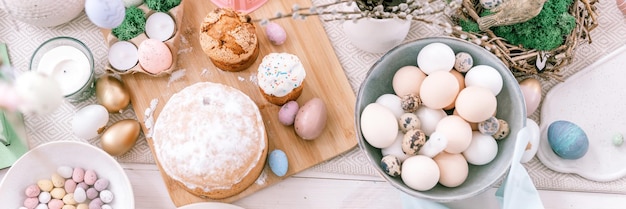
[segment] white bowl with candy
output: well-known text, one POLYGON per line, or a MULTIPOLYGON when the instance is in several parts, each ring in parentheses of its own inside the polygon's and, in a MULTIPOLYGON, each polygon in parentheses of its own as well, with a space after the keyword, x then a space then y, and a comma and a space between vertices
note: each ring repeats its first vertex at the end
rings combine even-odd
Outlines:
POLYGON ((517 81, 505 65, 489 51, 463 40, 445 37, 432 37, 418 40, 400 45, 386 53, 369 71, 358 92, 355 110, 355 121, 359 146, 375 169, 392 185, 412 196, 443 202, 469 198, 483 192, 503 177, 510 167, 517 133, 525 126, 526 117, 524 100, 517 81))
POLYGON ((126 174, 117 161, 104 151, 87 143, 67 141, 57 141, 44 144, 34 148, 21 157, 8 171, 0 183, 0 200, 4 208, 31 209, 47 208, 52 209, 70 209, 93 208, 112 209, 134 208, 134 197, 131 185, 126 174))

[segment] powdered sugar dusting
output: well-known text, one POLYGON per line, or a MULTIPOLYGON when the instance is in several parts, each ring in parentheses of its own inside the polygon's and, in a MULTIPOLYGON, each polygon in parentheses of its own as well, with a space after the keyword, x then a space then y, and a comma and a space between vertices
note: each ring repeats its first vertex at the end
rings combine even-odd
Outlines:
POLYGON ((186 69, 181 69, 174 72, 170 75, 169 80, 167 86, 168 88, 170 85, 170 84, 181 79, 182 78, 186 75, 186 69))
POLYGON ((260 185, 264 185, 266 183, 267 175, 266 171, 264 169, 263 171, 260 175, 255 182, 256 184, 260 185))
POLYGON ((147 137, 152 137, 154 121, 153 114, 154 110, 155 110, 159 100, 156 98, 155 98, 151 100, 150 105, 145 111, 144 114, 144 124, 145 126, 148 130, 147 137))
POLYGON ((200 76, 208 76, 209 72, 208 69, 204 68, 201 73, 200 76))
POLYGON ((245 81, 245 78, 244 78, 240 76, 238 76, 238 80, 241 81, 245 81))
POLYGON ((153 141, 156 155, 164 170, 169 176, 178 181, 186 184, 190 189, 201 188, 207 192, 216 189, 229 189, 232 185, 241 181, 254 167, 260 160, 266 145, 265 141, 266 135, 262 119, 258 108, 250 98, 238 90, 221 84, 205 82, 200 82, 188 87, 173 95, 164 107, 154 127, 153 141))
POLYGON ((179 49, 177 53, 178 55, 188 53, 192 51, 193 49, 193 47, 187 47, 189 48, 179 49))

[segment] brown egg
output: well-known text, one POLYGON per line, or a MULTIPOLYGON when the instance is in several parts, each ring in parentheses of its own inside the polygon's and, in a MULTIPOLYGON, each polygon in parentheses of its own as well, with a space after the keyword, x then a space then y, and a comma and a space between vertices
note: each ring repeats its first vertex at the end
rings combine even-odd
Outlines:
POLYGON ((108 153, 113 156, 118 156, 123 154, 127 152, 134 146, 139 135, 141 130, 140 125, 136 120, 130 119, 126 119, 117 122, 112 125, 102 134, 101 139, 101 143, 102 149, 108 153))
POLYGON ((96 82, 96 96, 98 103, 105 107, 109 113, 119 112, 128 106, 130 102, 130 94, 128 90, 122 82, 116 78, 106 74, 98 78, 96 82))
MULTIPOLYGON (((455 70, 451 70, 450 73, 454 75, 458 82, 459 86, 459 92, 465 88, 465 83, 464 76, 459 72, 455 70)), ((456 97, 455 100, 450 104, 442 109, 446 110, 450 110, 454 108, 455 106, 456 97)), ((458 95, 458 92, 457 93, 458 95)))

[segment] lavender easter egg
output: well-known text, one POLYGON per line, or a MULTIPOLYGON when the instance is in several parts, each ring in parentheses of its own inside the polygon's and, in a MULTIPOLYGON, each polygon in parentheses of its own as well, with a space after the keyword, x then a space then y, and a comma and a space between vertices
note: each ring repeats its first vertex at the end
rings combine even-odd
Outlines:
POLYGON ((587 136, 585 132, 577 125, 568 121, 561 120, 553 122, 549 125, 548 130, 548 141, 553 151, 560 157, 566 159, 578 159, 584 156, 588 150, 589 145, 589 141, 587 136))

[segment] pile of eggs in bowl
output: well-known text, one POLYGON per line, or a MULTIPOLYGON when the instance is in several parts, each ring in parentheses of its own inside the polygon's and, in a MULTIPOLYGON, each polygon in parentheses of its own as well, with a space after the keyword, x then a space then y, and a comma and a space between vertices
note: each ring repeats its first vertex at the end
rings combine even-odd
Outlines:
POLYGON ((476 165, 485 165, 494 160, 498 152, 497 140, 505 138, 509 133, 509 126, 506 121, 496 118, 497 102, 496 97, 502 89, 503 79, 496 69, 487 65, 473 65, 473 57, 465 52, 455 53, 447 44, 435 42, 427 45, 419 51, 417 58, 417 66, 404 66, 394 74, 392 84, 395 94, 384 94, 377 98, 375 103, 368 104, 362 112, 360 121, 363 137, 373 147, 380 148, 383 156, 380 166, 387 174, 393 177, 399 176, 406 185, 417 191, 427 191, 439 184, 448 187, 459 187, 468 177, 469 164, 476 165))

